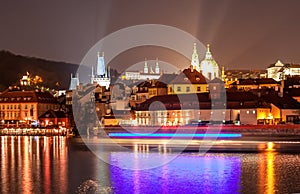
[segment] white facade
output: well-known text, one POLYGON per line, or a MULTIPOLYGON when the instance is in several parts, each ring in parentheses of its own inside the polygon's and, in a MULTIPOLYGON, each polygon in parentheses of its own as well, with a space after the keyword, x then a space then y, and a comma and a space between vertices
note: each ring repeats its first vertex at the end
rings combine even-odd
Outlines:
POLYGON ((125 79, 128 80, 154 80, 159 79, 161 75, 160 73, 160 69, 159 64, 157 59, 155 66, 155 67, 154 71, 150 66, 149 68, 148 64, 146 60, 144 64, 143 70, 142 72, 136 71, 126 71, 125 74, 125 79))
POLYGON ((272 78, 277 81, 279 81, 283 80, 288 76, 299 76, 300 74, 300 65, 298 64, 284 64, 279 60, 274 64, 272 65, 267 68, 267 76, 268 78, 272 78))
POLYGON ((267 68, 267 76, 268 78, 272 78, 277 81, 280 81, 282 76, 282 71, 280 71, 283 67, 284 69, 284 65, 279 59, 275 64, 274 66, 271 66, 267 68))

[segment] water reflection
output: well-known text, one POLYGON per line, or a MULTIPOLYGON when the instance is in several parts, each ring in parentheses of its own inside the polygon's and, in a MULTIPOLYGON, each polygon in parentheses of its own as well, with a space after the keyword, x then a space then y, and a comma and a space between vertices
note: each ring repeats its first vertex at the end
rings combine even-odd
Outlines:
POLYGON ((150 153, 129 153, 113 152, 111 155, 111 164, 115 164, 110 166, 111 180, 111 184, 117 193, 200 193, 238 193, 240 189, 241 161, 240 156, 228 155, 216 155, 212 154, 202 155, 189 153, 180 155, 173 161, 165 165, 149 170, 137 170, 139 169, 143 169, 143 164, 141 160, 147 158, 149 163, 154 163, 158 160, 164 160, 168 161, 168 157, 172 157, 171 154, 150 153), (117 167, 118 166, 129 166, 134 164, 134 168, 128 168, 131 169, 137 169, 135 170, 128 170, 117 167), (125 163, 127 164, 120 165, 120 163, 125 163))
POLYGON ((67 167, 68 167, 66 139, 65 137, 39 137, 27 136, 23 137, 19 136, 1 136, 1 157, 0 161, 1 165, 1 193, 67 193, 67 167))
POLYGON ((259 192, 262 193, 272 194, 275 193, 275 175, 274 162, 276 155, 276 153, 274 152, 268 152, 259 155, 259 167, 258 172, 259 170, 259 192))
POLYGON ((106 152, 105 156, 112 165, 107 164, 98 158, 81 142, 63 137, 12 137, 0 136, 0 193, 94 193, 129 193, 300 193, 300 154, 290 154, 276 153, 276 146, 268 151, 261 153, 253 153, 243 154, 239 153, 231 154, 211 153, 207 154, 187 153, 182 153, 175 159, 169 162, 177 154, 163 145, 155 152, 151 152, 148 145, 135 145, 132 152, 106 152), (139 170, 150 163, 158 167, 146 170, 139 170), (127 170, 116 166, 126 167, 133 170, 127 170))

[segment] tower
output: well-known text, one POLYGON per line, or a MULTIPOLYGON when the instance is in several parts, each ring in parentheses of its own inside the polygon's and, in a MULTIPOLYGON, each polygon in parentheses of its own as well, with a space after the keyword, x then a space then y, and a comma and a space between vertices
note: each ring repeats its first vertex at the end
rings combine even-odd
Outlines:
POLYGON ((199 64, 199 58, 197 52, 196 43, 194 43, 193 53, 192 55, 191 64, 193 67, 193 69, 197 69, 195 70, 200 71, 199 64))
POLYGON ((71 78, 69 90, 76 90, 79 85, 79 75, 78 72, 74 78, 72 74, 71 73, 71 78))
POLYGON ((103 52, 101 56, 99 52, 98 52, 97 56, 96 71, 94 74, 94 69, 92 66, 92 70, 91 83, 93 84, 95 83, 100 85, 101 86, 105 86, 107 90, 108 89, 110 84, 110 67, 106 68, 105 63, 104 57, 104 53, 103 52))
POLYGON ((147 59, 145 59, 144 68, 144 73, 147 74, 149 73, 149 67, 148 69, 147 59))
POLYGON ((155 73, 158 74, 160 73, 160 69, 158 61, 158 57, 156 60, 155 73))

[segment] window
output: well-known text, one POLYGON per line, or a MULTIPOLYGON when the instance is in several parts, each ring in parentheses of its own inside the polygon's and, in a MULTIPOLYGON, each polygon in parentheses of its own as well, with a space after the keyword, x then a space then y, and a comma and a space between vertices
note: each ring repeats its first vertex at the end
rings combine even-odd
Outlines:
POLYGON ((186 92, 190 92, 190 87, 188 85, 186 88, 186 92))
POLYGON ((197 91, 201 91, 201 87, 199 85, 197 88, 197 91))
POLYGON ((26 110, 28 107, 26 103, 25 108, 26 110))
POLYGON ((178 93, 179 92, 181 92, 181 87, 179 85, 177 88, 178 93))

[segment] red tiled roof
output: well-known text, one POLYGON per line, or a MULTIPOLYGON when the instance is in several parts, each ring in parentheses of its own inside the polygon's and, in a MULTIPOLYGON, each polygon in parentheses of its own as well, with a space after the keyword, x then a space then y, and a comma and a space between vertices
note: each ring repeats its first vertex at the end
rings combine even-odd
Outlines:
POLYGON ((169 83, 173 84, 206 84, 207 82, 205 77, 199 72, 194 69, 189 68, 187 69, 186 69, 177 76, 174 80, 169 83))
POLYGON ((49 92, 45 91, 46 92, 28 91, 6 91, 1 94, 0 95, 0 103, 8 103, 6 102, 14 103, 18 103, 23 102, 21 103, 28 102, 49 103, 58 103, 57 99, 52 96, 49 92))

